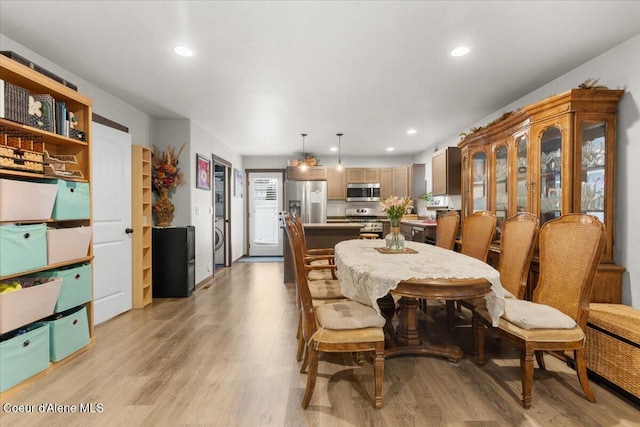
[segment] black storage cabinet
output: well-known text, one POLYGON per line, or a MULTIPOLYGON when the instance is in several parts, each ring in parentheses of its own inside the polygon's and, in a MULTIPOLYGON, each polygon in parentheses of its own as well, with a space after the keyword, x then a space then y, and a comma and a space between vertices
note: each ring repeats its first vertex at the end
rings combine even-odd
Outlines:
POLYGON ((152 234, 153 259, 152 276, 153 298, 168 297, 188 297, 195 289, 195 227, 190 225, 185 227, 154 227, 152 234))

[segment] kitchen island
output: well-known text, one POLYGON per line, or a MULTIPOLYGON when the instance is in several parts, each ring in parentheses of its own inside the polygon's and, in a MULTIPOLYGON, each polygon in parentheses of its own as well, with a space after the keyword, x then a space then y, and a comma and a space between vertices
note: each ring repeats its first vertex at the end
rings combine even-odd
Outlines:
MULTIPOLYGON (((327 248, 332 248, 338 243, 345 240, 355 239, 359 239, 360 233, 361 225, 357 223, 336 222, 334 223, 312 223, 304 224, 305 235, 308 249, 327 248)), ((294 283, 293 261, 291 251, 289 245, 285 244, 283 249, 284 259, 284 283, 294 283)), ((284 242, 288 242, 286 233, 283 229, 284 237, 284 242)))
POLYGON ((436 222, 427 220, 406 220, 402 219, 400 223, 400 231, 406 240, 415 241, 422 243, 426 243, 435 244, 436 236, 436 222))

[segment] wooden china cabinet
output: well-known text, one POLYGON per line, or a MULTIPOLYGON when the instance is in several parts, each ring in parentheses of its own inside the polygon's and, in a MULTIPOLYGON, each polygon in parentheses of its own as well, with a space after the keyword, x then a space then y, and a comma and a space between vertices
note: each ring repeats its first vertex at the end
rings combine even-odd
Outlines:
MULTIPOLYGON (((459 144, 462 155, 462 217, 479 210, 493 211, 499 219, 489 261, 498 264, 500 228, 504 219, 522 211, 533 212, 539 217, 541 226, 548 220, 570 213, 587 213, 595 216, 604 223, 606 230, 606 246, 595 278, 591 302, 621 303, 621 281, 625 268, 615 264, 613 258, 615 218, 616 112, 623 90, 574 89, 529 105, 465 136, 459 144)), ((531 292, 537 281, 538 263, 536 256, 532 264, 528 291, 531 292)))

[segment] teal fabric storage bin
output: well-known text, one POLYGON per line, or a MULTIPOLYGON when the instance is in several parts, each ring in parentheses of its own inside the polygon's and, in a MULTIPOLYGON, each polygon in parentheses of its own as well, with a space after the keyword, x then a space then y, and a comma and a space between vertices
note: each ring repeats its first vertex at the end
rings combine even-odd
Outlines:
POLYGON ((34 277, 49 278, 63 278, 59 295, 54 309, 54 313, 59 313, 90 301, 92 298, 92 273, 90 264, 77 264, 72 266, 54 270, 38 273, 33 275, 34 277))
POLYGON ((52 214, 52 218, 56 220, 79 219, 88 219, 90 216, 90 197, 89 184, 78 182, 61 180, 57 180, 58 188, 52 214))
POLYGON ((19 226, 13 225, 0 225, 0 276, 9 275, 46 266, 47 264, 47 236, 45 223, 19 226))
POLYGON ((44 322, 48 324, 50 328, 50 360, 56 362, 68 356, 89 343, 89 329, 86 309, 84 306, 76 310, 71 310, 65 313, 62 313, 62 317, 57 319, 44 322))
POLYGON ((3 392, 49 367, 50 362, 49 357, 50 349, 49 326, 43 323, 32 324, 32 329, 25 333, 20 335, 16 335, 9 339, 0 343, 0 392, 3 392))

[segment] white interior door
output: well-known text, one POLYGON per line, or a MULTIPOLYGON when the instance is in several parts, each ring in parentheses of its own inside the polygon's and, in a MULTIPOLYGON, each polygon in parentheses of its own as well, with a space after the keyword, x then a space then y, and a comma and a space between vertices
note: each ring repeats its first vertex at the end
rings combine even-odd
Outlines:
POLYGON ((94 262, 93 281, 94 303, 94 324, 98 324, 132 308, 131 271, 131 235, 125 232, 131 225, 131 139, 130 134, 93 122, 92 132, 92 171, 93 223, 94 231, 93 244, 94 262))
POLYGON ((270 172, 249 172, 248 180, 249 188, 249 210, 250 214, 249 229, 250 243, 249 256, 283 256, 283 235, 279 221, 279 213, 282 209, 282 174, 270 172))

